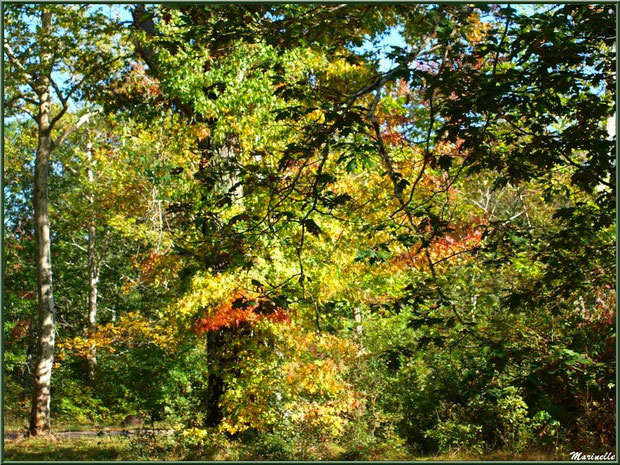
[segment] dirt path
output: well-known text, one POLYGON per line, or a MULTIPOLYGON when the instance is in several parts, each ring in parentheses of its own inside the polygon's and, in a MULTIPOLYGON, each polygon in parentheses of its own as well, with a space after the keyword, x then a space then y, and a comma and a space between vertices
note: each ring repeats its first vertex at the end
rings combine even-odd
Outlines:
MULTIPOLYGON (((134 436, 140 434, 168 435, 173 434, 174 430, 152 429, 134 429, 130 430, 122 429, 116 430, 84 431, 67 431, 53 432, 53 435, 60 438, 98 437, 113 436, 134 436)), ((26 431, 4 431, 4 440, 15 440, 26 437, 26 431)))

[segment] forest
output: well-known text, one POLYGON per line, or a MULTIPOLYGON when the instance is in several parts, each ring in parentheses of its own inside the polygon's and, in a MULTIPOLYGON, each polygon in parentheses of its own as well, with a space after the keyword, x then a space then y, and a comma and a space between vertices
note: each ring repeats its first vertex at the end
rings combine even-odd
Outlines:
POLYGON ((3 460, 374 460, 569 460, 572 452, 616 456, 616 5, 563 3, 534 5, 489 4, 211 3, 147 4, 3 3, 3 428, 3 460))

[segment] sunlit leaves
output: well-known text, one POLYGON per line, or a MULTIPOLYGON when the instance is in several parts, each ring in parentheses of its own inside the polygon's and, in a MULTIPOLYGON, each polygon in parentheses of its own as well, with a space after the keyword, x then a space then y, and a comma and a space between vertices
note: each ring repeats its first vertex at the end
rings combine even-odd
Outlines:
POLYGON ((138 314, 132 312, 125 315, 115 322, 111 322, 101 326, 95 331, 90 332, 84 337, 76 337, 58 342, 59 356, 60 360, 65 359, 68 353, 72 351, 80 356, 86 357, 93 346, 100 350, 107 351, 113 353, 126 347, 146 345, 153 345, 159 348, 170 351, 175 350, 177 339, 174 328, 161 323, 154 324, 138 314))

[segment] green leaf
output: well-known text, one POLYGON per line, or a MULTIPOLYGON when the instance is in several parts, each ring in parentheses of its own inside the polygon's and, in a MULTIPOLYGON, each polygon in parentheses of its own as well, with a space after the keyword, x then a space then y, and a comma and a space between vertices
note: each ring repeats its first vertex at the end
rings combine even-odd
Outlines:
POLYGON ((441 169, 448 171, 452 165, 453 162, 453 158, 449 156, 443 155, 439 157, 438 163, 441 169))
POLYGON ((318 237, 321 232, 320 228, 315 221, 309 218, 305 220, 304 220, 303 224, 308 232, 317 237, 318 237))
POLYGON ((341 194, 334 197, 333 202, 334 205, 342 205, 346 203, 353 198, 350 195, 345 193, 346 194, 341 194))

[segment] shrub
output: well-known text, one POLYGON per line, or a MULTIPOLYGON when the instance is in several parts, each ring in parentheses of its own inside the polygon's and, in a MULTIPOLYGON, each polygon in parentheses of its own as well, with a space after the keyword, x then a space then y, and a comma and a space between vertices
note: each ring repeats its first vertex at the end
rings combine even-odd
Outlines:
POLYGON ((516 450, 521 449, 532 439, 530 419, 528 416, 528 406, 521 396, 518 389, 512 385, 503 390, 504 396, 498 400, 497 407, 497 415, 500 421, 501 428, 498 432, 500 437, 504 444, 516 450))
POLYGON ((290 460, 293 456, 293 444, 280 435, 267 433, 258 435, 255 440, 248 449, 248 454, 252 460, 290 460))
POLYGON ((464 449, 477 453, 482 453, 482 445, 480 437, 483 428, 479 425, 460 423, 456 421, 450 420, 438 424, 432 429, 426 431, 425 436, 436 441, 440 452, 455 452, 464 449))
POLYGON ((531 420, 531 427, 534 434, 534 439, 540 446, 547 446, 553 444, 557 447, 559 442, 560 428, 560 423, 556 420, 546 411, 538 411, 531 420))

